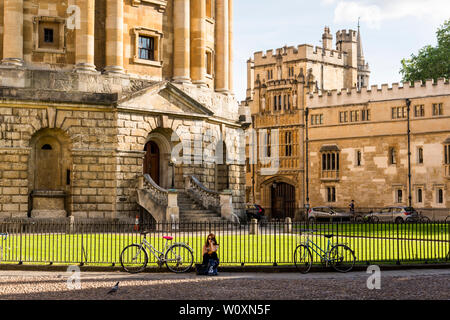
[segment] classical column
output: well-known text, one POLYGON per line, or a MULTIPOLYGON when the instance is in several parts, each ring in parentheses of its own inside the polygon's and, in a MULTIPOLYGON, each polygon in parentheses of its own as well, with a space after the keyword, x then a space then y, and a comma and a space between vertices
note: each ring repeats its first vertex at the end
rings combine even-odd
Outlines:
POLYGON ((206 78, 205 80, 206 69, 206 1, 202 0, 191 0, 190 9, 191 18, 190 23, 191 33, 190 74, 192 79, 192 83, 202 86, 206 86, 206 78))
POLYGON ((124 73, 123 62, 123 19, 124 5, 123 0, 106 0, 106 62, 105 73, 110 74, 120 74, 124 73))
POLYGON ((174 17, 174 52, 173 75, 174 82, 182 83, 185 82, 190 82, 190 10, 190 0, 174 0, 173 19, 174 17))
POLYGON ((228 93, 229 89, 229 42, 228 13, 228 0, 216 0, 216 39, 215 43, 216 49, 216 68, 215 85, 216 91, 228 93))
POLYGON ((14 66, 19 66, 23 65, 23 0, 4 0, 4 12, 3 43, 3 57, 2 64, 14 66))
POLYGON ((76 3, 80 10, 80 28, 76 30, 75 62, 75 70, 79 72, 96 72, 96 68, 94 62, 94 43, 95 21, 95 0, 77 0, 76 3))
POLYGON ((234 48, 233 47, 233 0, 228 0, 228 9, 229 17, 228 21, 229 29, 229 75, 228 73, 229 81, 229 91, 233 93, 233 64, 234 60, 233 53, 234 48))

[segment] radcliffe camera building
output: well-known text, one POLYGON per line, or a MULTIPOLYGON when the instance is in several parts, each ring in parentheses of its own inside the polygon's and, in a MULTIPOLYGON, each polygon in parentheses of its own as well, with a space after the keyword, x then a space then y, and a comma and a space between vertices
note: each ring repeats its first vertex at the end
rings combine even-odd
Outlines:
POLYGON ((245 198, 245 161, 214 161, 218 159, 238 159, 238 143, 234 140, 242 128, 238 104, 234 97, 232 76, 233 0, 71 0, 67 1, 45 0, 4 0, 0 5, 0 218, 64 218, 70 216, 77 218, 134 219, 139 210, 151 212, 151 219, 159 221, 214 221, 232 218, 230 214, 243 212, 245 198), (208 210, 193 199, 209 204, 217 210, 208 210))
POLYGON ((322 47, 302 45, 255 53, 247 63, 247 96, 242 106, 248 108, 252 118, 247 148, 246 201, 263 205, 272 218, 300 218, 304 208, 308 206, 331 206, 348 210, 348 204, 354 199, 358 208, 362 210, 392 205, 408 205, 411 189, 411 203, 415 208, 429 209, 432 215, 442 218, 440 209, 449 208, 450 162, 450 88, 447 80, 421 82, 376 86, 369 86, 370 70, 364 56, 361 31, 343 30, 336 32, 335 40, 326 26, 322 38, 322 47), (411 187, 408 178, 407 101, 410 101, 410 113, 411 187))

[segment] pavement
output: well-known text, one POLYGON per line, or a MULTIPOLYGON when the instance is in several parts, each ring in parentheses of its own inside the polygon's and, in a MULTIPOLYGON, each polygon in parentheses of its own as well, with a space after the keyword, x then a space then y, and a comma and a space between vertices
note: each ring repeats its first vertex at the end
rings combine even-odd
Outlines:
POLYGON ((429 269, 381 270, 379 274, 365 271, 356 271, 344 274, 333 272, 314 272, 307 274, 289 272, 285 273, 237 272, 222 272, 217 276, 198 276, 194 273, 184 274, 162 273, 144 273, 133 275, 118 271, 114 272, 78 272, 76 268, 72 270, 51 272, 47 271, 0 270, 0 300, 197 300, 205 300, 214 299, 235 301, 240 300, 439 300, 450 300, 450 269, 429 269), (112 293, 107 293, 118 283, 118 290, 112 293))

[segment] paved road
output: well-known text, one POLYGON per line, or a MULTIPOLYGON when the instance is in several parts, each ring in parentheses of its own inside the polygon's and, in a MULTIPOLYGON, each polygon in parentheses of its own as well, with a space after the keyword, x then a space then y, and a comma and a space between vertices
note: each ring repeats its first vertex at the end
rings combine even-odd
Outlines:
POLYGON ((415 299, 426 300, 450 300, 450 269, 421 269, 419 270, 381 271, 381 288, 372 290, 367 289, 367 280, 370 275, 365 272, 353 272, 345 274, 320 272, 305 275, 296 273, 223 273, 215 277, 207 277, 190 274, 181 275, 166 273, 149 273, 134 275, 118 272, 105 273, 91 272, 80 272, 80 283, 81 288, 77 288, 77 282, 68 282, 71 273, 59 272, 0 271, 0 299, 45 300, 59 299, 68 300, 162 300, 202 300, 209 299, 234 300, 290 300, 313 299, 338 300, 352 299, 403 300, 415 299), (119 281, 119 290, 112 294, 106 293, 119 281))

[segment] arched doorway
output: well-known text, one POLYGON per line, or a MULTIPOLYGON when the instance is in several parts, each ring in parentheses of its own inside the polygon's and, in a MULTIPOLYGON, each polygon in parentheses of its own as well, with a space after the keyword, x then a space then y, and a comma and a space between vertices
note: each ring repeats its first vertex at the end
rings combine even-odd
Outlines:
POLYGON ((35 179, 35 190, 63 190, 61 178, 61 168, 62 156, 60 143, 56 138, 49 136, 45 136, 37 140, 35 147, 36 160, 35 179))
POLYGON ((295 187, 289 184, 282 182, 274 182, 271 187, 271 198, 272 218, 277 219, 284 219, 288 217, 293 219, 295 215, 295 209, 296 205, 295 196, 295 187))
POLYGON ((175 166, 171 167, 171 161, 173 157, 172 152, 174 149, 181 141, 177 134, 173 132, 173 130, 165 128, 157 128, 150 133, 144 148, 145 154, 143 164, 143 174, 149 174, 156 184, 165 189, 173 188, 172 183, 173 180, 175 189, 184 189, 184 184, 183 171, 182 154, 177 156, 177 162, 175 166))
POLYGON ((160 163, 161 159, 160 150, 157 144, 153 141, 149 141, 145 146, 144 151, 145 151, 144 166, 144 174, 149 174, 155 183, 160 184, 160 163))
POLYGON ((72 169, 71 144, 70 140, 62 130, 46 128, 39 131, 30 139, 31 153, 29 160, 29 187, 30 193, 29 216, 40 218, 61 218, 71 214, 72 204, 71 197, 72 169))

